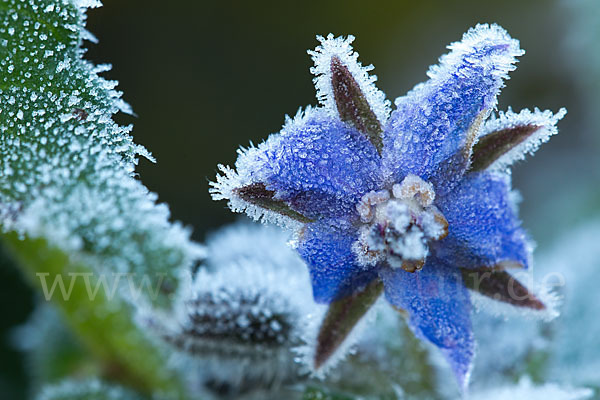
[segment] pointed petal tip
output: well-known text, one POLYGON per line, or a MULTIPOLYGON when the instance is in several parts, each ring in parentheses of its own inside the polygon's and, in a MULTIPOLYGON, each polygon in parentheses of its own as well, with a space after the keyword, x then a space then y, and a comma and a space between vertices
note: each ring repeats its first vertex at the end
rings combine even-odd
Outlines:
POLYGON ((473 367, 473 362, 475 355, 475 343, 473 337, 472 339, 463 345, 459 344, 452 348, 441 348, 442 353, 446 359, 453 373, 460 391, 462 395, 467 395, 473 367))

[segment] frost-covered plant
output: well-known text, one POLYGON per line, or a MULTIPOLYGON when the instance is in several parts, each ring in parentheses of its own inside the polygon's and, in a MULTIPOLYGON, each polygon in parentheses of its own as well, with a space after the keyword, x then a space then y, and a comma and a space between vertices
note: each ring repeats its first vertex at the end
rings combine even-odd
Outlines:
POLYGON ((474 328, 482 349, 476 361, 474 371, 474 392, 500 385, 528 374, 536 383, 554 382, 561 386, 583 386, 598 390, 600 379, 600 367, 597 349, 600 349, 600 325, 596 316, 600 295, 595 288, 600 270, 600 250, 597 245, 600 234, 600 221, 597 217, 587 221, 580 226, 565 231, 557 240, 540 249, 535 275, 543 278, 545 286, 553 286, 561 296, 560 317, 548 324, 536 323, 526 318, 494 319, 482 312, 474 317, 474 328))
POLYGON ((323 367, 354 326, 384 290, 390 304, 408 314, 410 326, 416 335, 438 346, 454 370, 461 388, 468 383, 475 348, 469 315, 471 303, 467 288, 514 305, 542 311, 546 306, 506 270, 512 268, 527 268, 530 264, 532 246, 518 219, 508 168, 557 132, 555 124, 567 111, 510 111, 491 118, 498 94, 522 50, 518 42, 497 25, 479 25, 464 34, 428 73, 429 79, 395 101, 395 111, 368 73, 373 67, 362 67, 350 45, 354 38, 318 37, 322 44, 313 51, 315 81, 320 107, 299 111, 295 118, 288 118, 282 130, 257 147, 241 150, 234 170, 223 166, 211 191, 215 200, 226 199, 232 210, 295 229, 297 250, 309 267, 315 301, 330 304, 320 330, 313 361, 316 370, 323 367))
MULTIPOLYGON (((473 350, 467 287, 510 304, 539 311, 548 305, 503 269, 516 266, 528 267, 531 248, 517 218, 506 168, 556 133, 555 123, 565 114, 537 111, 491 115, 497 93, 521 49, 500 27, 481 25, 468 32, 429 74, 431 79, 397 101, 394 112, 350 47, 351 39, 329 37, 312 53, 320 106, 301 112, 263 145, 242 152, 235 172, 227 168, 214 187, 213 196, 227 198, 234 209, 297 228, 294 240, 300 254, 285 246, 286 239, 277 229, 241 226, 218 233, 202 248, 190 240, 188 230, 170 221, 169 210, 135 178, 138 157, 153 158, 130 138, 130 129, 113 122, 115 112, 132 113, 113 83, 98 75, 110 68, 85 62, 83 40, 96 40, 84 29, 86 9, 101 4, 96 0, 6 0, 0 3, 0 229, 2 246, 56 307, 41 305, 30 323, 14 335, 32 363, 31 371, 40 387, 38 399, 207 398, 214 397, 279 398, 345 398, 348 391, 366 398, 441 397, 426 349, 430 342, 443 350, 462 385, 467 382, 473 350), (123 275, 157 280, 157 296, 137 296, 123 284, 112 285, 105 277, 123 275), (410 314, 409 325, 424 342, 415 342, 391 309, 381 310, 379 298, 385 286, 387 300, 410 314), (321 373, 353 347, 355 353, 325 378, 321 373), (322 380, 309 375, 303 364, 307 359, 322 380)), ((513 393, 543 393, 524 381, 513 393)))
POLYGON ((99 5, 98 1, 52 0, 9 0, 0 5, 0 15, 4 23, 0 28, 0 68, 0 101, 2 108, 0 123, 0 222, 3 232, 15 231, 30 238, 41 238, 101 273, 126 273, 149 274, 154 281, 160 274, 166 277, 165 287, 176 285, 179 268, 191 264, 198 255, 195 246, 189 239, 189 232, 180 226, 169 222, 169 212, 166 206, 156 204, 156 195, 150 193, 134 176, 134 168, 139 155, 152 159, 144 148, 133 143, 129 134, 131 126, 121 127, 111 117, 119 111, 132 112, 115 89, 116 83, 101 78, 98 74, 109 69, 107 65, 95 66, 82 58, 86 50, 80 48, 84 39, 94 39, 84 28, 86 7, 99 5))
POLYGON ((56 288, 48 297, 59 305, 62 313, 104 373, 112 368, 120 370, 119 379, 143 392, 155 392, 163 395, 180 393, 180 384, 170 371, 162 368, 163 355, 146 340, 145 335, 135 324, 128 304, 167 307, 178 285, 181 272, 192 268, 202 251, 189 239, 189 231, 177 223, 171 223, 168 209, 136 179, 134 169, 139 156, 153 159, 144 148, 133 143, 130 134, 131 126, 121 126, 112 119, 117 112, 132 113, 115 88, 116 83, 103 79, 99 74, 110 69, 107 65, 96 66, 84 59, 83 40, 96 40, 85 28, 86 9, 101 5, 97 0, 8 0, 0 2, 0 229, 2 244, 34 284, 43 289, 56 288), (125 279, 116 286, 117 296, 113 298, 101 285, 120 275, 128 276, 139 290, 126 290, 125 279), (143 282, 149 282, 158 290, 149 292, 142 289, 143 282))
POLYGON ((192 392, 209 389, 237 393, 254 389, 275 388, 286 382, 296 381, 306 373, 297 359, 297 349, 304 346, 311 330, 311 321, 322 314, 322 309, 311 299, 309 278, 304 264, 296 252, 286 245, 286 235, 278 229, 255 226, 248 224, 237 224, 215 233, 206 244, 206 257, 193 277, 186 281, 191 283, 181 289, 172 312, 159 314, 154 311, 141 316, 141 321, 177 351, 171 360, 186 376, 192 392))

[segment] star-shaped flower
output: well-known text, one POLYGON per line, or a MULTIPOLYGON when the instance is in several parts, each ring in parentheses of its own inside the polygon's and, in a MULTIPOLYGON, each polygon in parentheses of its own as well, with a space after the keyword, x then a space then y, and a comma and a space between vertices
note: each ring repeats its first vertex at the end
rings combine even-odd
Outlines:
POLYGON ((222 173, 212 187, 213 199, 227 199, 232 210, 298 229, 297 249, 310 268, 314 299, 319 303, 332 303, 320 331, 313 364, 320 368, 383 290, 389 303, 408 314, 409 324, 416 335, 436 345, 446 357, 462 387, 467 384, 474 353, 474 342, 470 319, 471 302, 467 288, 511 304, 540 310, 546 306, 504 270, 529 267, 532 246, 517 216, 508 167, 557 132, 555 125, 567 111, 508 111, 492 117, 499 92, 522 51, 518 42, 497 25, 478 25, 467 32, 428 72, 429 79, 395 101, 395 110, 374 84, 376 77, 368 74, 372 66, 362 67, 350 45, 354 38, 318 37, 321 45, 310 53, 314 61, 313 73, 320 106, 299 111, 293 119, 288 118, 280 133, 272 135, 261 145, 240 151, 235 170, 220 165, 222 173))

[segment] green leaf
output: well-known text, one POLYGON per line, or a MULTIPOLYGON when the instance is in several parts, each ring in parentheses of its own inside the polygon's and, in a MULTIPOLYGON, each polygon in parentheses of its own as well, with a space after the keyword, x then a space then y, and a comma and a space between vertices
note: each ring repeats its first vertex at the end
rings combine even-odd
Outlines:
POLYGON ((362 290, 358 291, 352 295, 331 303, 322 323, 318 334, 314 362, 315 369, 320 368, 335 352, 344 341, 358 322, 374 304, 383 291, 383 283, 377 279, 362 290))
POLYGON ((366 135, 376 149, 381 154, 383 147, 383 141, 382 137, 383 133, 382 127, 360 87, 346 66, 341 61, 338 57, 332 57, 331 62, 332 84, 334 96, 338 111, 341 120, 350 123, 359 131, 366 135))
POLYGON ((181 384, 175 375, 165 368, 166 359, 134 322, 132 312, 127 304, 118 298, 108 299, 105 293, 100 289, 95 296, 90 296, 89 290, 82 276, 91 274, 92 288, 96 285, 96 274, 83 264, 74 261, 59 249, 52 247, 43 239, 19 238, 15 232, 2 235, 1 242, 16 265, 20 267, 32 285, 44 292, 44 286, 49 287, 58 279, 62 279, 67 290, 65 297, 58 286, 49 298, 61 311, 70 327, 101 366, 105 377, 132 387, 145 394, 156 393, 181 396, 183 392, 181 384))
POLYGON ((170 302, 169 295, 177 288, 180 269, 191 267, 199 252, 188 231, 178 224, 169 223, 169 209, 156 203, 156 198, 133 175, 139 156, 151 157, 144 148, 135 144, 129 134, 131 127, 118 125, 113 119, 113 115, 128 108, 114 88, 117 84, 98 76, 107 67, 97 67, 83 59, 84 51, 80 46, 89 35, 85 30, 86 9, 73 0, 5 0, 0 5, 0 144, 0 225, 38 237, 45 237, 71 255, 77 253, 90 268, 103 272, 112 271, 147 275, 152 279, 165 281, 153 303, 167 307, 170 302))

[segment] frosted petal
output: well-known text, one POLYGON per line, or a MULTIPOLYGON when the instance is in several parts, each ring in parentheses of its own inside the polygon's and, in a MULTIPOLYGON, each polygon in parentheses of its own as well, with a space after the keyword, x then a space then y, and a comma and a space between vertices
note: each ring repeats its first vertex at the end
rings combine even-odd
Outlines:
POLYGON ((331 118, 324 110, 308 108, 305 112, 299 112, 294 119, 288 119, 281 132, 270 136, 263 144, 240 152, 236 165, 236 171, 225 167, 221 167, 224 174, 218 177, 212 191, 214 199, 228 199, 230 207, 235 211, 245 211, 255 218, 263 218, 285 223, 279 215, 272 213, 246 201, 235 192, 240 188, 257 183, 263 183, 267 189, 275 192, 274 198, 283 201, 297 211, 309 218, 320 216, 340 215, 355 212, 354 204, 363 194, 378 187, 381 183, 380 168, 381 162, 376 150, 364 135, 336 118, 331 118))
POLYGON ((431 249, 441 258, 457 267, 470 268, 505 266, 527 267, 530 263, 532 245, 522 228, 511 198, 509 177, 503 174, 486 172, 467 175, 461 184, 449 194, 436 202, 448 222, 448 236, 442 240, 433 244, 431 249))
POLYGON ((435 174, 441 163, 462 152, 462 157, 452 162, 463 166, 452 174, 459 173, 467 167, 472 145, 478 135, 480 125, 497 103, 496 97, 503 85, 503 81, 508 78, 508 72, 515 68, 516 57, 523 54, 518 41, 511 38, 503 29, 496 25, 478 25, 466 33, 460 42, 455 42, 449 46, 450 52, 440 58, 439 64, 431 67, 428 73, 430 80, 417 86, 405 96, 395 100, 397 108, 392 114, 385 130, 384 143, 384 155, 386 166, 398 177, 411 173, 426 179, 435 174))
POLYGON ((352 248, 357 239, 358 235, 351 222, 339 218, 339 220, 322 220, 315 223, 307 224, 305 229, 301 234, 298 245, 298 251, 309 267, 315 301, 319 303, 328 303, 350 295, 364 287, 377 277, 376 268, 371 266, 363 267, 358 262, 352 248))
POLYGON ((407 312, 409 316, 409 324, 414 333, 421 338, 429 341, 439 348, 453 369, 460 386, 464 389, 468 384, 474 353, 474 339, 471 326, 470 315, 471 306, 467 290, 464 286, 460 273, 457 269, 448 266, 434 257, 429 257, 423 269, 414 273, 407 272, 401 269, 382 268, 381 275, 384 282, 386 299, 394 306, 407 312))

